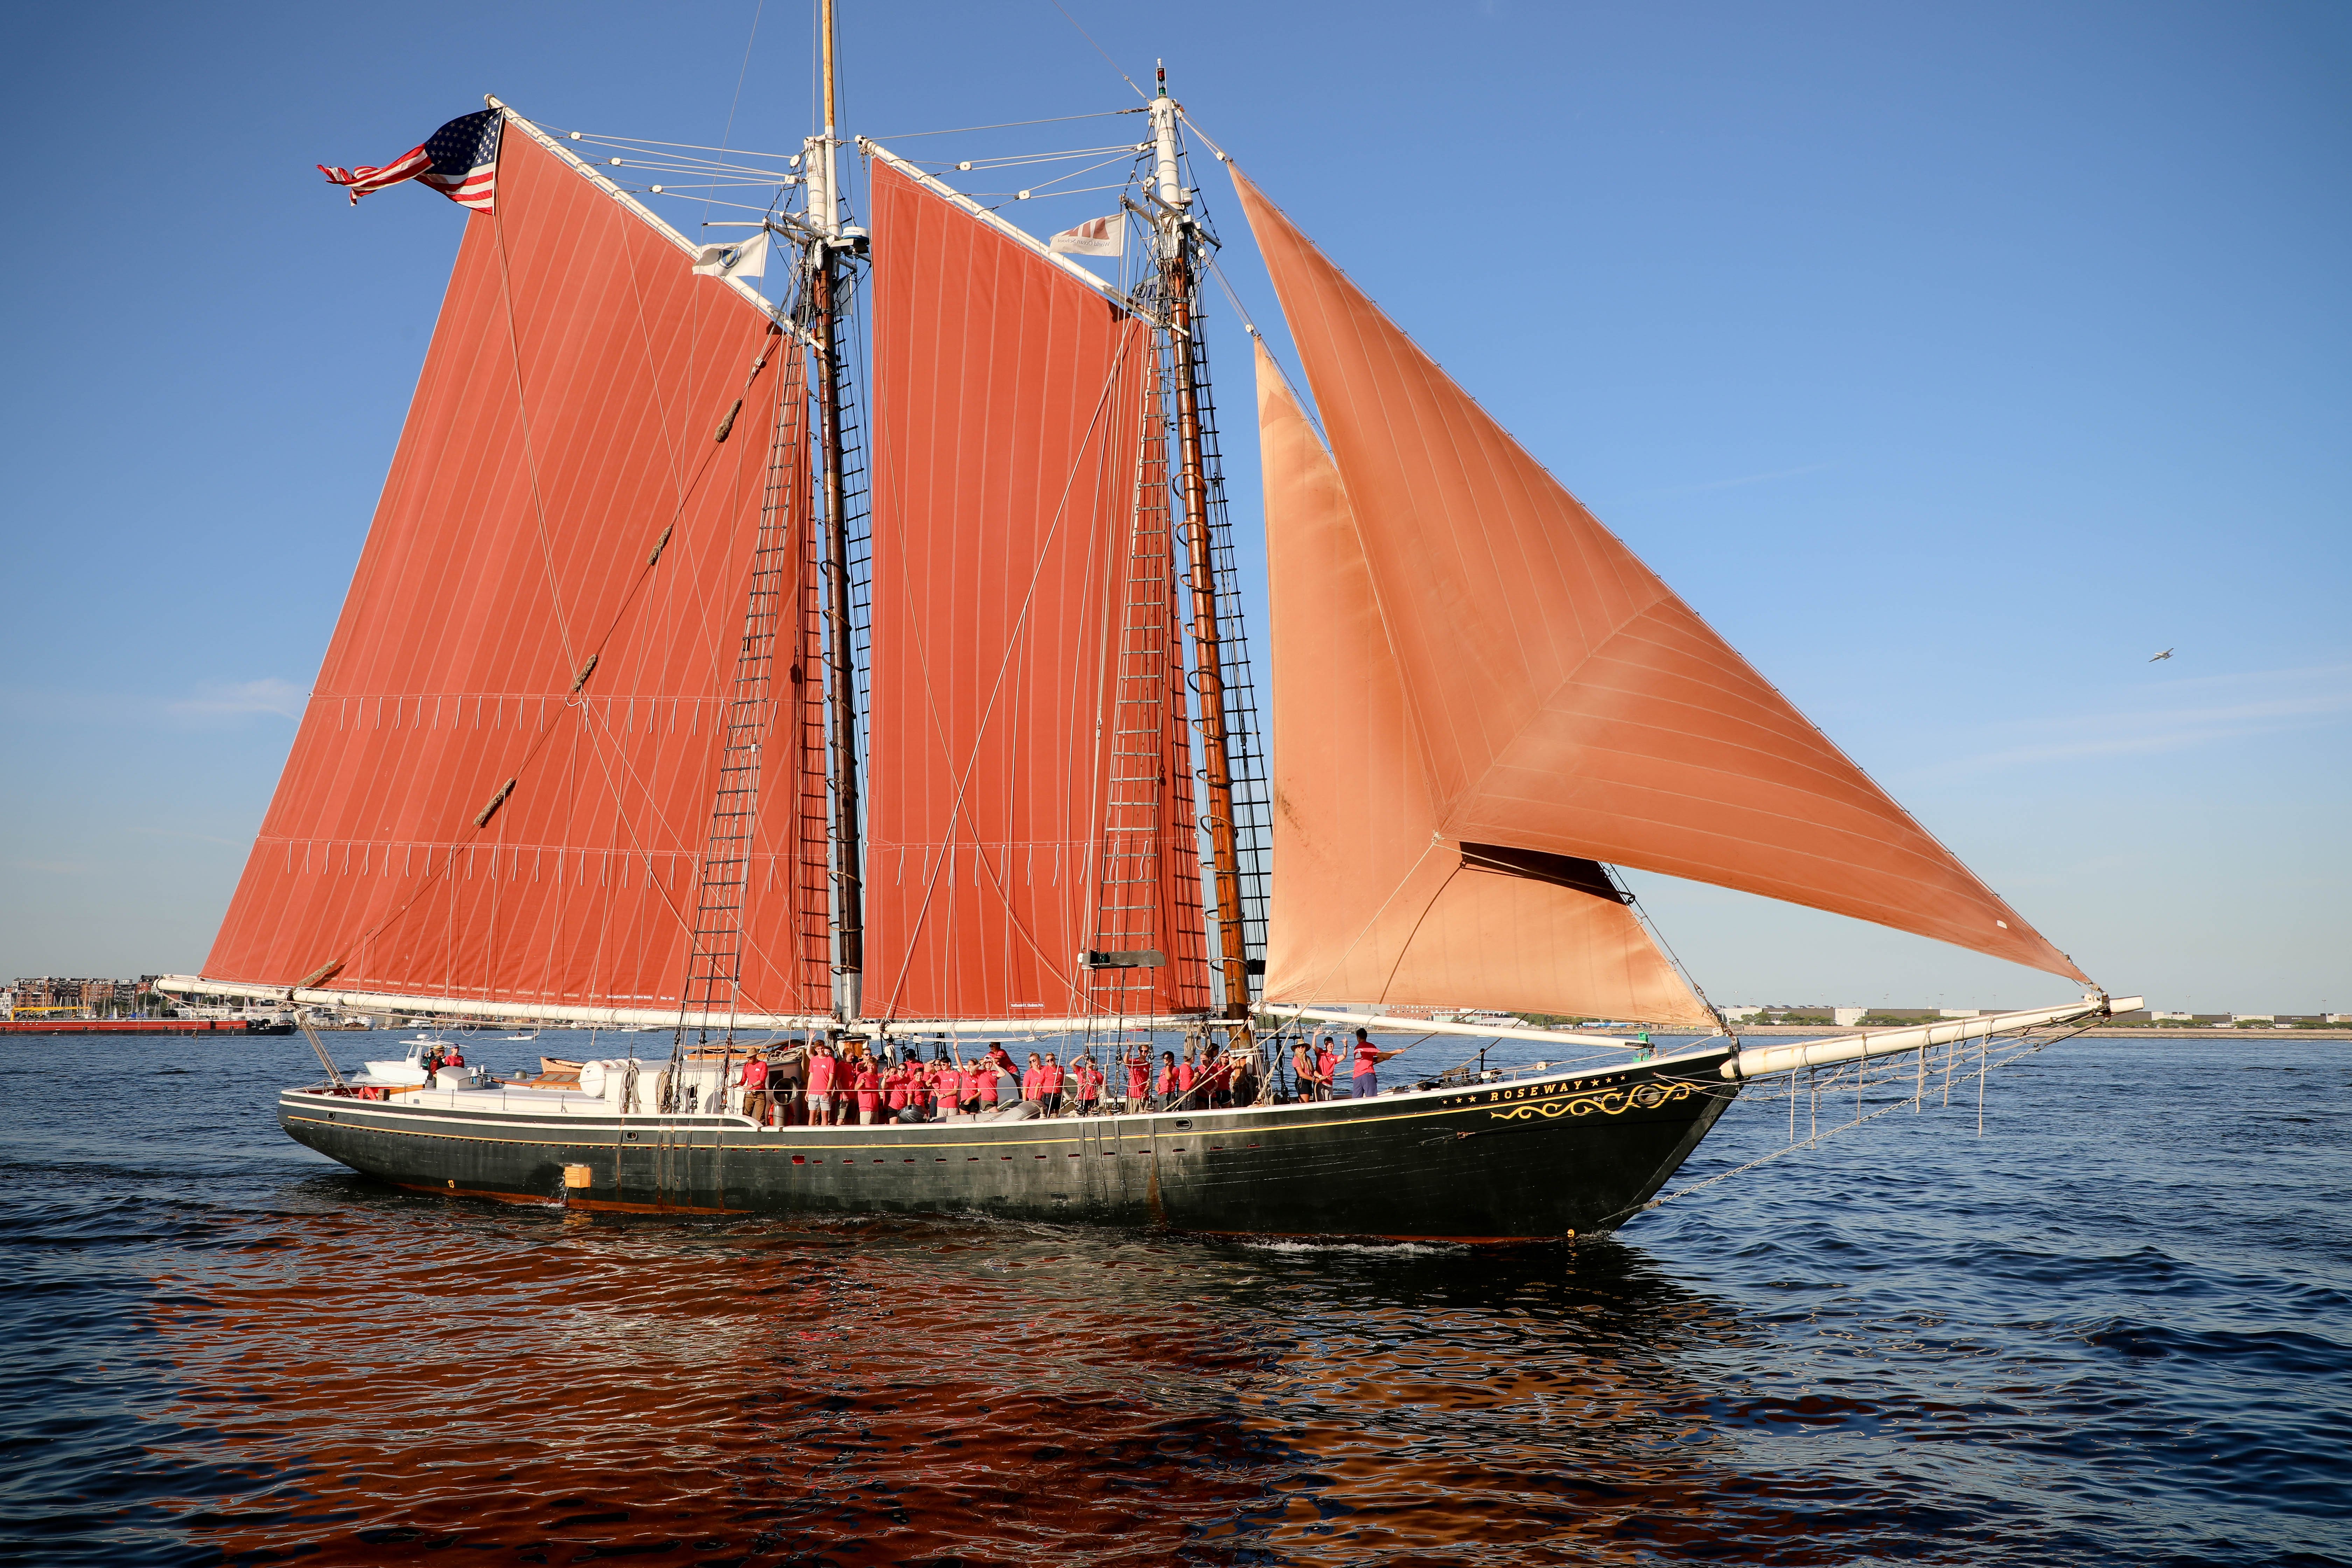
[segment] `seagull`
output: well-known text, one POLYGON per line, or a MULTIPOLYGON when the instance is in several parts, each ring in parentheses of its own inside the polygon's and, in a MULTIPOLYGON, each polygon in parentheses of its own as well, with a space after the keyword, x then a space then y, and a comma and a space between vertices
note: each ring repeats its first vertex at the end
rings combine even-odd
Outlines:
POLYGON ((2174 648, 2169 647, 2151 657, 2147 662, 2155 662, 2170 659, 2173 656, 2174 648))

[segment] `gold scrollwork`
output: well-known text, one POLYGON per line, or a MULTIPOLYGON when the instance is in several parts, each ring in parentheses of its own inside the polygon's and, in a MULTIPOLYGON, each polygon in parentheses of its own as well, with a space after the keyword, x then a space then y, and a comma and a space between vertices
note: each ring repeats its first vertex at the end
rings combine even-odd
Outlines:
POLYGON ((1582 1116, 1596 1113, 1612 1116, 1630 1109, 1650 1110, 1687 1098, 1694 1091, 1688 1082, 1662 1083, 1651 1082, 1622 1089, 1612 1089, 1555 1100, 1530 1101, 1490 1112, 1490 1119, 1511 1121, 1524 1120, 1532 1115, 1553 1121, 1564 1115, 1582 1116))

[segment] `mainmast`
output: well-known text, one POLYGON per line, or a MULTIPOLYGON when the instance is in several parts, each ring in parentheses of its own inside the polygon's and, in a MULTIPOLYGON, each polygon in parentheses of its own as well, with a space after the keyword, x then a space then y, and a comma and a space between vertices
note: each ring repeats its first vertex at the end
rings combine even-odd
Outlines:
POLYGON ((822 0, 824 132, 803 144, 808 183, 807 219, 813 233, 808 254, 809 304, 815 353, 824 534, 831 764, 834 796, 835 919, 836 937, 835 1012, 845 1022, 858 1017, 862 1002, 863 934, 856 688, 842 419, 842 317, 848 267, 845 252, 854 250, 858 236, 842 228, 838 195, 835 0, 822 0))
POLYGON ((1160 241, 1161 294, 1171 337, 1182 501, 1192 598, 1191 610, 1214 896, 1219 939, 1215 960, 1223 983, 1226 1016, 1245 1019, 1251 1007, 1232 763, 1203 444, 1197 347, 1193 340, 1196 223, 1190 214, 1192 193, 1183 187, 1178 159, 1175 103, 1166 93, 1164 66, 1157 70, 1158 95, 1149 106, 1155 146, 1155 178, 1151 192, 1160 241))

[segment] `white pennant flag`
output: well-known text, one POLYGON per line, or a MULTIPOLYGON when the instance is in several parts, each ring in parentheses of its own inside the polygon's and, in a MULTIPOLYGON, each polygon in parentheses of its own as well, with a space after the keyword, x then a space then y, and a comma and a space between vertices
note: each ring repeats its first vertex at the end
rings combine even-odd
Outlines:
POLYGON ((1057 253, 1108 257, 1123 256, 1125 226, 1121 215, 1117 214, 1087 222, 1052 236, 1048 242, 1048 250, 1057 253))
POLYGON ((763 230, 749 240, 723 242, 701 247, 696 251, 693 270, 696 274, 730 279, 763 278, 771 235, 763 230))

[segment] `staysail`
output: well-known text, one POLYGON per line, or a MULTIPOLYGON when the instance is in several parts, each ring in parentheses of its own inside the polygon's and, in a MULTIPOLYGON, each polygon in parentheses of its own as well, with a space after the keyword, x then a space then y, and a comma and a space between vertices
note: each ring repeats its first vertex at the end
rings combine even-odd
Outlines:
MULTIPOLYGON (((650 1008, 678 1005, 764 506, 804 561, 808 485, 799 427, 802 353, 736 286, 694 276, 690 247, 518 120, 502 142, 495 212, 471 215, 420 380, 354 579, 282 777, 205 970, 207 980, 278 987, 306 984, 394 997, 650 1008)), ((793 721, 798 670, 784 674, 795 629, 790 610, 778 628, 780 712, 768 729, 765 784, 775 803, 751 853, 740 912, 745 1011, 793 1014, 827 1007, 822 879, 804 876, 790 801, 806 790, 805 724, 793 721)), ((783 573, 797 600, 806 568, 783 573)))
POLYGON ((1423 752, 1438 832, 1455 842, 1601 861, 1745 890, 1890 926, 2086 982, 2085 976, 1900 807, 1600 523, 1235 170, 1236 184, 1313 392, 1355 521, 1370 585, 1423 752))
POLYGON ((874 455, 871 759, 865 1012, 877 1018, 998 1018, 1193 1011, 1207 1005, 1172 579, 1168 569, 1165 478, 1146 472, 1159 406, 1158 354, 1151 325, 879 154, 872 165, 874 455), (1138 746, 1152 759, 1150 820, 1119 810, 1121 773, 1138 746), (1117 924, 1118 952, 1106 954, 1105 888, 1136 904, 1117 924), (1150 643, 1161 656, 1149 672, 1127 657, 1150 643), (1114 858, 1134 872, 1123 884, 1105 871, 1114 858), (1179 919, 1189 880, 1194 914, 1179 919))
POLYGON ((1713 1016, 1667 962, 1601 868, 1586 860, 1462 843, 1444 835, 1402 673, 1391 653, 1347 494, 1323 447, 1261 343, 1257 366, 1273 651, 1275 788, 1273 902, 1265 994, 1269 1002, 1482 1006, 1712 1027, 1713 1016))

